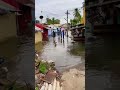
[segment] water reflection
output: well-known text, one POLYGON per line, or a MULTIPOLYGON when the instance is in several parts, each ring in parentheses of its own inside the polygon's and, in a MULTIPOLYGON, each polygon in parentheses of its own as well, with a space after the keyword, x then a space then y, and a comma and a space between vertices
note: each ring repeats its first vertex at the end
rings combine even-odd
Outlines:
POLYGON ((60 36, 58 36, 58 42, 60 42, 60 36))
MULTIPOLYGON (((43 50, 40 57, 45 60, 51 60, 55 61, 56 67, 59 71, 61 71, 65 70, 65 69, 81 63, 84 61, 84 58, 82 62, 82 57, 84 56, 78 55, 79 56, 72 54, 70 54, 69 50, 68 52, 68 47, 71 46, 72 46, 72 45, 71 41, 72 42, 70 38, 68 38, 69 40, 69 42, 66 41, 68 41, 66 36, 64 39, 62 39, 58 36, 53 39, 53 37, 51 37, 49 38, 49 42, 46 43, 46 45, 44 45, 43 50)), ((78 45, 79 47, 79 44, 78 45)), ((83 51, 84 53, 84 50, 83 51)))
POLYGON ((57 45, 57 43, 54 36, 53 41, 53 43, 56 48, 57 45))
POLYGON ((69 50, 70 54, 80 56, 84 56, 85 54, 85 44, 81 42, 73 42, 72 45, 71 44, 68 48, 68 52, 69 50))
POLYGON ((99 35, 101 36, 96 36, 96 40, 94 41, 87 41, 86 46, 86 76, 88 80, 86 83, 86 86, 88 82, 88 86, 86 87, 90 89, 87 90, 120 90, 120 73, 118 69, 119 67, 120 69, 120 46, 119 48, 120 44, 120 39, 119 35, 99 35))

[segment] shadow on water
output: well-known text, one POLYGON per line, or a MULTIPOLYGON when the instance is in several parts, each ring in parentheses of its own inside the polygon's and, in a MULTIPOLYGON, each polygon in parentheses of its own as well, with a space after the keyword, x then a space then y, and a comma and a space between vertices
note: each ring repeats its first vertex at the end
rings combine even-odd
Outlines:
POLYGON ((87 41, 86 46, 86 76, 88 80, 87 83, 86 83, 86 87, 90 89, 88 90, 120 90, 120 71, 118 70, 120 67, 120 36, 118 35, 98 35, 97 37, 96 35, 96 40, 94 41, 87 41), (87 86, 87 84, 88 83, 89 86, 87 86), (93 83, 94 82, 96 83, 93 83))
POLYGON ((74 43, 68 47, 68 51, 71 55, 80 56, 84 56, 85 54, 85 44, 80 42, 76 42, 74 43))

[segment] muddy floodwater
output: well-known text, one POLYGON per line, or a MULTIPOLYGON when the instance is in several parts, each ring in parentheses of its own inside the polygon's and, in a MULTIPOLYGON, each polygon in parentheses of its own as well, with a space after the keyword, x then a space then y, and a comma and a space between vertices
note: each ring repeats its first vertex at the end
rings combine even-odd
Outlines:
MULTIPOLYGON (((78 42, 74 42, 70 39, 72 38, 67 37, 69 38, 65 37, 64 40, 62 39, 58 36, 54 38, 50 36, 49 38, 49 42, 48 40, 43 47, 42 52, 40 55, 40 58, 44 60, 53 60, 55 62, 56 68, 60 71, 64 71, 66 69, 74 66, 84 62, 85 58, 84 60, 84 56, 85 48, 84 43, 78 42)), ((35 50, 39 51, 40 49, 40 44, 37 44, 36 47, 37 49, 35 50)))

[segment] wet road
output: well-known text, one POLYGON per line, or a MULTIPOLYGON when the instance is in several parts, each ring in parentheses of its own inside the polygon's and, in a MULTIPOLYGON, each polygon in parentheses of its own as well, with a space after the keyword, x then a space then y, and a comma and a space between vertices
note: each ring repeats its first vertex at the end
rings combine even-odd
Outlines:
POLYGON ((84 51, 85 47, 83 43, 72 43, 72 42, 71 38, 68 38, 68 40, 66 36, 63 41, 62 39, 61 41, 61 39, 58 35, 57 38, 56 36, 54 40, 53 37, 49 37, 49 40, 44 47, 41 55, 39 56, 44 60, 51 60, 55 61, 56 68, 60 71, 64 71, 66 69, 79 64, 84 62, 84 51))
POLYGON ((86 90, 120 90, 120 70, 119 72, 120 64, 120 39, 119 35, 115 35, 111 34, 113 35, 99 35, 94 38, 97 38, 90 41, 88 40, 86 43, 86 90))

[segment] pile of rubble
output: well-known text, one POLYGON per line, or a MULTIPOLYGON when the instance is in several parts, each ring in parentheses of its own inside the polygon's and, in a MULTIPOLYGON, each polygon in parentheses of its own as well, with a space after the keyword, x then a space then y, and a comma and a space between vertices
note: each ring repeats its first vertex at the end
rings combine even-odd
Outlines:
POLYGON ((39 90, 62 90, 62 82, 60 73, 55 69, 55 63, 53 61, 49 61, 39 60, 40 61, 36 61, 35 64, 35 82, 36 88, 34 89, 39 90))

